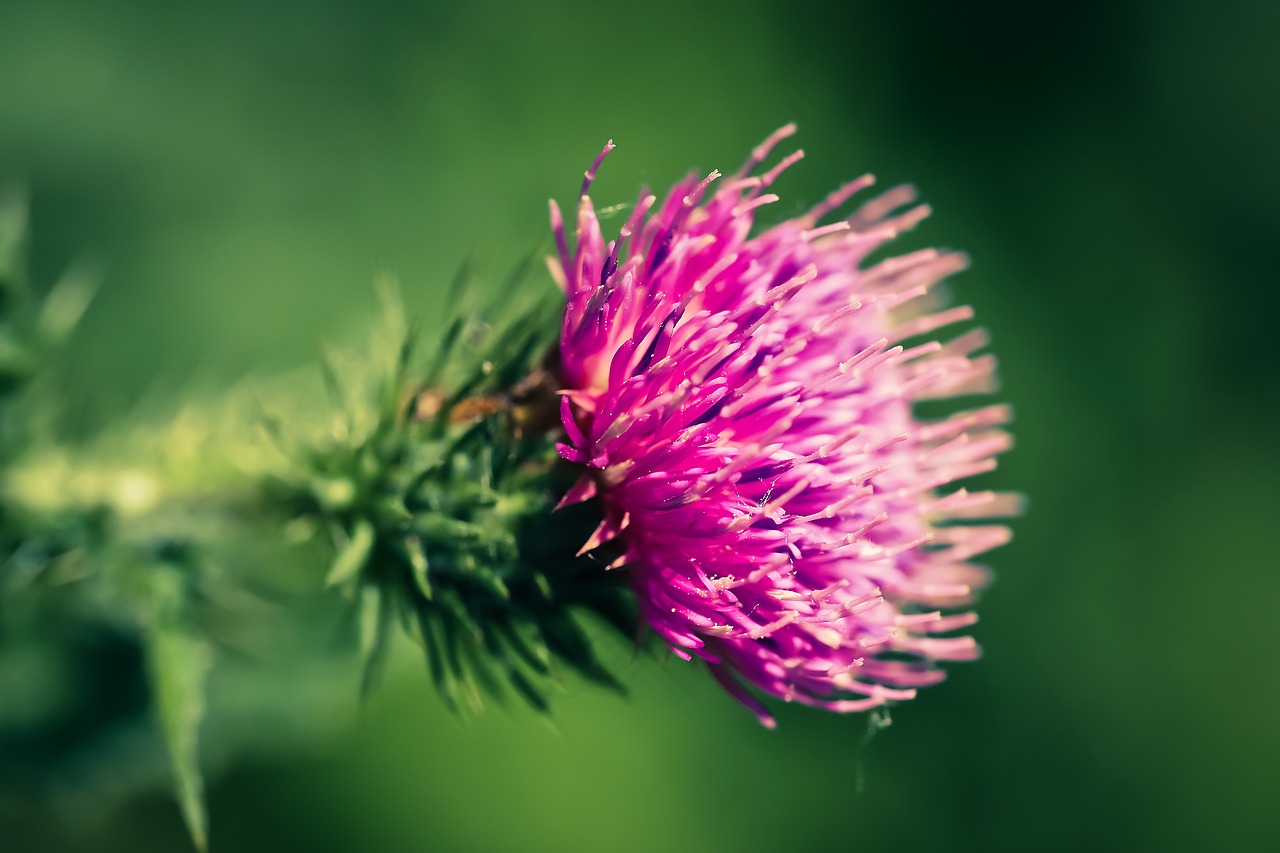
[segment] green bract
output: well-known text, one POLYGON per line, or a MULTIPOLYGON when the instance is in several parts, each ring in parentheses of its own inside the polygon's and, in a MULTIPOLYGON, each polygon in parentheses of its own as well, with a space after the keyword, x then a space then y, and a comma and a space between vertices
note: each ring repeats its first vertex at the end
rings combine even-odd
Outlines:
MULTIPOLYGON (((553 312, 540 306, 497 327, 470 316, 454 321, 439 341, 430 365, 421 373, 414 372, 414 334, 407 331, 397 299, 386 296, 384 341, 397 342, 384 372, 365 396, 376 401, 371 422, 344 416, 324 441, 298 445, 280 432, 302 478, 280 483, 283 501, 299 517, 320 521, 336 545, 325 583, 342 590, 352 603, 365 662, 365 690, 372 684, 384 660, 393 623, 397 623, 423 647, 434 683, 450 707, 479 707, 482 692, 502 695, 504 682, 536 708, 547 709, 547 685, 560 663, 595 682, 622 689, 598 660, 574 610, 591 612, 629 637, 634 635, 635 615, 624 584, 575 551, 595 522, 578 511, 561 511, 550 521, 555 502, 567 484, 544 413, 559 403, 541 383, 539 360, 554 332, 553 312)), ((332 395, 350 410, 352 398, 331 362, 327 371, 332 395)))

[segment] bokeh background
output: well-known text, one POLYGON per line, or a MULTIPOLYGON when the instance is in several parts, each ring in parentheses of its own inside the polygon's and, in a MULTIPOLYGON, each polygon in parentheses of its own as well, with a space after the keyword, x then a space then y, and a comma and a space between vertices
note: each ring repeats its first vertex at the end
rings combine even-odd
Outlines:
MULTIPOLYGON (((584 166, 610 136, 619 142, 592 194, 601 203, 630 201, 639 183, 662 187, 691 169, 732 168, 773 128, 794 119, 809 157, 782 182, 784 216, 864 171, 917 184, 937 212, 914 240, 968 249, 975 262, 951 287, 992 332, 1019 444, 987 484, 1025 491, 1031 503, 1012 544, 990 556, 999 579, 981 605, 985 659, 892 713, 892 726, 866 742, 866 720, 783 708, 778 731, 764 731, 693 666, 610 651, 632 693, 626 700, 570 682, 549 722, 515 707, 461 722, 446 713, 415 663, 402 667, 368 707, 298 700, 284 745, 225 757, 209 788, 214 851, 589 850, 1229 850, 1280 849, 1277 603, 1280 514, 1276 324, 1280 211, 1280 3, 1086 2, 1040 9, 1017 3, 591 3, 117 2, 6 0, 0 7, 0 175, 27 183, 33 203, 35 277, 49 282, 71 258, 88 258, 105 281, 67 360, 71 428, 89 432, 197 383, 208 388, 313 362, 322 341, 359 341, 372 314, 374 274, 394 271, 413 310, 430 316, 458 265, 474 259, 502 274, 545 245, 545 199, 572 199, 584 166)), ((15 792, 0 793, 0 848, 16 851, 180 851, 188 848, 177 809, 162 787, 85 816, 15 792)))

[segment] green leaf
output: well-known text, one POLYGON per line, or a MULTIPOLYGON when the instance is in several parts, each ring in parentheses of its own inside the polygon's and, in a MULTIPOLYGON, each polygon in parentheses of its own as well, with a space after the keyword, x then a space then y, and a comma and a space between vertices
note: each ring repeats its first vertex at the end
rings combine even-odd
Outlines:
POLYGON ((359 606, 359 627, 361 654, 363 661, 361 685, 361 699, 367 701, 384 670, 390 643, 391 608, 389 599, 376 584, 368 583, 361 588, 359 606))
POLYGON ((416 608, 420 633, 431 677, 436 690, 450 711, 457 713, 456 689, 446 669, 440 647, 440 642, 436 635, 437 625, 434 606, 424 600, 418 600, 416 608))
POLYGON ((544 676, 550 673, 550 655, 546 645, 538 636, 527 638, 520 633, 519 629, 504 620, 495 620, 494 625, 506 643, 527 666, 538 674, 544 676))
POLYGON ((19 190, 8 188, 0 192, 0 312, 26 296, 25 255, 27 236, 27 203, 25 193, 19 190))
POLYGON ((436 354, 430 367, 425 371, 424 378, 429 385, 437 382, 460 336, 465 324, 464 318, 458 316, 451 323, 437 343, 436 354))
POLYGON ((546 697, 529 679, 525 674, 514 667, 508 667, 507 674, 510 681, 520 695, 537 711, 546 714, 550 713, 550 706, 546 697))
POLYGON ((625 695, 625 688, 597 659, 587 635, 567 613, 561 610, 547 612, 539 622, 539 629, 548 648, 582 675, 597 684, 625 695))
POLYGON ((85 269, 73 269, 62 277, 45 298, 37 320, 37 332, 39 340, 47 346, 62 343, 76 327, 93 299, 98 287, 97 276, 85 269))
POLYGON ((365 518, 357 520, 347 542, 340 549, 331 566, 325 582, 327 587, 344 585, 355 578, 363 569, 367 563, 371 553, 375 537, 374 525, 365 518))
POLYGON ((455 601, 453 606, 446 606, 440 609, 441 620, 445 641, 445 659, 449 666, 454 682, 473 711, 478 711, 482 704, 480 694, 473 676, 473 671, 463 659, 467 649, 473 648, 477 642, 482 641, 482 635, 478 636, 474 627, 461 611, 461 604, 455 601))
POLYGON ((433 599, 433 592, 430 584, 428 559, 421 540, 417 535, 407 535, 403 541, 405 555, 410 565, 415 586, 420 594, 429 601, 433 599))
POLYGON ((211 664, 211 650, 203 640, 180 624, 172 615, 161 612, 146 628, 146 648, 154 704, 160 720, 176 781, 176 793, 184 819, 195 847, 202 852, 208 850, 207 819, 198 754, 198 730, 205 706, 204 697, 206 677, 211 664))
POLYGON ((348 410, 348 396, 340 375, 336 353, 327 345, 323 345, 320 363, 325 387, 331 402, 335 407, 344 412, 348 410))

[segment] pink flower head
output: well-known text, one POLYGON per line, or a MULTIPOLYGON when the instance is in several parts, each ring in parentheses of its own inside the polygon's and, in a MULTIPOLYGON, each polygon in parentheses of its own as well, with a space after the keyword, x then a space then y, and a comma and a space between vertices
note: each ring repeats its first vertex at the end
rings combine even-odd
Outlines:
POLYGON ((561 340, 563 457, 586 468, 565 503, 600 496, 605 518, 583 551, 613 542, 613 568, 627 570, 644 618, 679 657, 700 657, 720 683, 771 727, 774 720, 746 685, 771 695, 837 711, 857 711, 909 697, 943 677, 938 661, 974 659, 980 652, 972 638, 951 633, 976 621, 972 612, 959 612, 987 578, 969 559, 1009 539, 1005 526, 950 523, 1008 512, 1013 498, 989 492, 938 491, 954 481, 990 470, 1010 442, 999 426, 1008 420, 1008 408, 992 405, 928 423, 913 416, 912 401, 990 390, 994 361, 972 354, 988 342, 981 329, 944 343, 918 341, 929 332, 972 316, 968 307, 930 313, 920 307, 933 284, 966 264, 961 254, 931 249, 866 264, 868 255, 928 214, 909 187, 894 188, 828 225, 822 220, 874 181, 868 176, 842 187, 806 214, 754 233, 756 210, 778 199, 769 188, 800 151, 759 175, 756 169, 793 126, 767 139, 734 177, 686 178, 661 203, 644 191, 615 240, 605 241, 587 191, 610 143, 587 171, 577 212, 576 245, 571 252, 559 210, 551 203, 558 253, 548 264, 568 297, 561 340))

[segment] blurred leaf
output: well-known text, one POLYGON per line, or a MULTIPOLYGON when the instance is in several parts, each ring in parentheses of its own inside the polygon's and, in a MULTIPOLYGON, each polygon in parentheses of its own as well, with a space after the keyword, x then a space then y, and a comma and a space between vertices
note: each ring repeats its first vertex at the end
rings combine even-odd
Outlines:
POLYGON ((422 596, 429 601, 434 598, 429 579, 429 562, 420 538, 415 535, 408 535, 403 539, 404 552, 411 568, 414 582, 417 589, 422 596))
POLYGON ((343 585, 357 576, 368 562, 375 539, 375 530, 373 524, 362 517, 356 523, 348 540, 335 557, 325 581, 327 586, 331 587, 343 585))
MULTIPOLYGON (((327 345, 323 345, 321 352, 320 365, 325 388, 332 404, 341 412, 349 412, 350 408, 347 391, 341 377, 341 371, 337 362, 337 354, 327 345)), ((347 427, 350 432, 351 425, 348 421, 347 427)))
POLYGON ((37 333, 42 343, 49 345, 61 343, 73 332, 96 294, 99 285, 98 276, 91 271, 83 268, 74 268, 66 273, 54 286, 45 298, 37 322, 37 333))
POLYGON ((613 690, 625 695, 626 689, 599 661, 588 637, 571 616, 563 610, 555 610, 548 613, 539 623, 540 630, 548 648, 590 681, 613 690))
POLYGON ((525 674, 513 666, 509 666, 507 673, 510 681, 516 689, 534 709, 545 714, 550 713, 550 706, 546 697, 529 679, 525 674))
POLYGON ((501 634, 506 643, 526 665, 540 675, 546 675, 550 673, 549 665, 550 653, 545 643, 538 637, 527 639, 507 621, 495 620, 494 626, 501 634))
POLYGON ((456 689, 445 667, 436 630, 437 619, 433 615, 434 606, 422 598, 415 602, 419 631, 427 661, 430 675, 437 693, 450 711, 457 712, 456 689))
POLYGON ((4 311, 11 302, 18 301, 25 293, 25 256, 27 236, 27 202, 25 193, 18 189, 0 190, 0 311, 4 311))
POLYGON ((182 625, 168 607, 164 607, 146 627, 146 646, 155 706, 159 716, 176 780, 178 801, 193 842, 199 851, 207 850, 207 819, 203 793, 203 782, 199 767, 198 730, 205 706, 204 697, 207 676, 211 663, 211 653, 207 644, 193 632, 182 625))
POLYGON ((389 648, 391 615, 390 611, 391 601, 376 584, 367 583, 361 588, 359 604, 359 620, 360 648, 363 664, 361 687, 361 699, 367 699, 383 673, 389 648))

